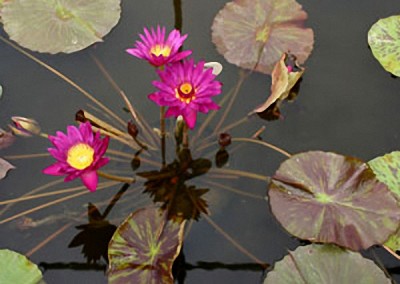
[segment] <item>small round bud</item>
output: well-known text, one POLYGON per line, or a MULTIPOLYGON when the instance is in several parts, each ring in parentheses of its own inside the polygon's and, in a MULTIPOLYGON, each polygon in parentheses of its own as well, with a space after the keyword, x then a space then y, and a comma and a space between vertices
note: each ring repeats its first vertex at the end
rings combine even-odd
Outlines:
POLYGON ((85 118, 84 111, 82 110, 80 110, 76 112, 75 116, 75 120, 79 122, 83 122, 82 123, 87 121, 86 116, 85 118))
POLYGON ((222 133, 219 135, 219 139, 218 142, 221 147, 226 147, 230 145, 231 143, 231 135, 227 133, 222 133))

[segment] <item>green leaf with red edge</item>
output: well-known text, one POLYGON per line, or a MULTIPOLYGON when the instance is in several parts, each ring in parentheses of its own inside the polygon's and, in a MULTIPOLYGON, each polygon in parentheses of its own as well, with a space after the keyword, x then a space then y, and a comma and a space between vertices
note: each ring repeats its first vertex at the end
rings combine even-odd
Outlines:
POLYGON ((269 189, 269 200, 273 214, 288 232, 299 238, 317 242, 332 243, 354 250, 365 249, 375 244, 381 244, 386 241, 388 237, 396 231, 400 220, 400 208, 396 198, 384 183, 379 182, 370 168, 361 160, 332 153, 319 151, 311 151, 298 154, 283 162, 280 167, 272 178, 269 189))
POLYGON ((36 1, 14 0, 4 2, 0 13, 4 28, 12 40, 24 47, 34 51, 45 52, 54 54, 59 52, 70 53, 81 50, 96 42, 102 41, 102 37, 109 33, 112 28, 118 23, 121 11, 120 4, 120 0, 92 0, 78 1, 74 0, 52 1, 36 1))
POLYGON ((212 40, 216 46, 218 51, 224 56, 227 61, 243 68, 252 69, 267 74, 271 73, 275 64, 279 59, 283 53, 289 51, 296 56, 301 64, 305 62, 312 50, 314 41, 313 31, 309 28, 305 28, 304 22, 307 18, 307 14, 295 0, 235 0, 237 1, 228 2, 215 18, 212 27, 212 40))
POLYGON ((382 19, 381 19, 374 24, 370 29, 368 33, 368 42, 372 52, 374 56, 379 62, 385 70, 391 73, 396 76, 400 77, 400 32, 399 34, 400 26, 400 16, 397 15, 382 19))
POLYGON ((140 209, 131 214, 118 228, 111 240, 109 244, 108 254, 110 263, 108 275, 109 283, 113 284, 126 283, 148 283, 173 283, 172 270, 173 263, 180 251, 183 239, 184 222, 179 223, 168 220, 166 212, 154 207, 140 209))
POLYGON ((264 284, 310 283, 361 283, 365 284, 386 283, 392 283, 382 270, 371 260, 364 258, 360 253, 349 251, 333 245, 321 245, 313 244, 306 246, 298 247, 295 251, 291 252, 280 261, 275 264, 274 269, 267 274, 264 284))

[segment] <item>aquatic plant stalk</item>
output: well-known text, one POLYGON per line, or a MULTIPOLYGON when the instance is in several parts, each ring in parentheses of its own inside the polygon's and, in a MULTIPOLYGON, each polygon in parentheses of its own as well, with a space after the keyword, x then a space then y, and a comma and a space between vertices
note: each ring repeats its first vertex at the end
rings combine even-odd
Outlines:
MULTIPOLYGON (((0 221, 0 225, 8 222, 18 218, 22 216, 30 214, 37 211, 63 202, 83 195, 90 193, 90 191, 83 191, 72 195, 55 200, 27 210, 14 215, 8 218, 4 219, 0 221)), ((120 182, 116 182, 112 181, 113 182, 108 182, 100 184, 97 188, 97 190, 101 190, 105 188, 110 187, 119 183, 120 182)), ((82 189, 86 188, 85 186, 81 186, 82 189)))

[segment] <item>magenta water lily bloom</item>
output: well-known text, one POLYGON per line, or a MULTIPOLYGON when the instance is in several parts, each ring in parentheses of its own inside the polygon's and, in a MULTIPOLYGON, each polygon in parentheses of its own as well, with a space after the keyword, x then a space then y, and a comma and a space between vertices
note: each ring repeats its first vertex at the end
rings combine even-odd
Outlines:
POLYGON ((157 29, 151 28, 150 31, 146 28, 144 28, 144 35, 140 34, 141 41, 136 41, 134 48, 129 49, 125 50, 130 54, 142 59, 146 60, 151 64, 157 67, 170 63, 182 60, 191 54, 192 52, 188 50, 180 52, 179 49, 183 44, 184 40, 186 39, 187 35, 182 36, 178 30, 173 30, 168 36, 165 40, 166 31, 165 27, 160 28, 160 26, 157 26, 157 29))
POLYGON ((109 142, 109 137, 101 138, 99 132, 93 134, 90 122, 86 122, 79 125, 79 127, 71 126, 67 126, 67 134, 57 131, 56 136, 49 136, 49 140, 51 141, 55 148, 49 148, 48 150, 53 157, 58 161, 42 171, 46 174, 59 176, 66 175, 64 182, 67 182, 73 180, 79 177, 87 188, 91 191, 95 191, 98 183, 98 177, 97 170, 108 163, 109 159, 104 157, 103 156, 107 149, 109 142))
POLYGON ((205 61, 200 61, 197 65, 191 60, 176 63, 166 66, 165 70, 157 70, 161 81, 154 81, 153 85, 159 89, 158 91, 149 95, 149 98, 159 105, 169 107, 165 115, 166 117, 182 115, 189 128, 193 129, 196 123, 197 112, 207 113, 210 110, 218 110, 220 107, 212 101, 212 97, 221 93, 221 83, 215 80, 216 75, 213 76, 212 69, 204 69, 205 61))

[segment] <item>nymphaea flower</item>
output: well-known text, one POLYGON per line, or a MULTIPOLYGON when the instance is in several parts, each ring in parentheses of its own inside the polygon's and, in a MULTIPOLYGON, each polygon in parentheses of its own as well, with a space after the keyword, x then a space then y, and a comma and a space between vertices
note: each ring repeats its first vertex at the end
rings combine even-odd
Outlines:
POLYGON ((221 83, 215 80, 216 75, 212 73, 213 69, 204 69, 205 62, 201 61, 196 65, 192 60, 180 62, 166 66, 165 70, 157 70, 161 81, 154 81, 153 85, 159 89, 159 90, 149 95, 149 98, 159 105, 169 107, 165 115, 166 117, 182 115, 189 128, 193 129, 196 123, 197 112, 201 112, 206 113, 210 110, 217 110, 220 108, 217 104, 213 102, 211 98, 221 93, 221 83))
POLYGON ((109 159, 104 157, 103 156, 107 149, 109 142, 109 137, 101 138, 99 132, 93 134, 90 122, 84 122, 79 127, 71 126, 67 126, 67 134, 57 131, 56 136, 49 136, 49 140, 51 141, 55 148, 49 148, 48 150, 53 157, 58 161, 42 171, 46 174, 59 176, 66 175, 64 181, 67 182, 75 179, 79 177, 87 188, 91 191, 95 191, 98 183, 98 177, 97 170, 108 163, 109 159))
POLYGON ((165 27, 160 28, 160 26, 157 26, 157 29, 151 28, 150 31, 146 28, 144 28, 144 35, 140 34, 141 41, 136 41, 134 48, 127 49, 126 51, 130 54, 139 58, 144 59, 154 66, 158 67, 164 65, 168 63, 180 61, 190 55, 192 52, 188 50, 180 52, 179 50, 187 36, 187 35, 181 36, 179 30, 172 30, 165 41, 165 35, 166 31, 165 27))

